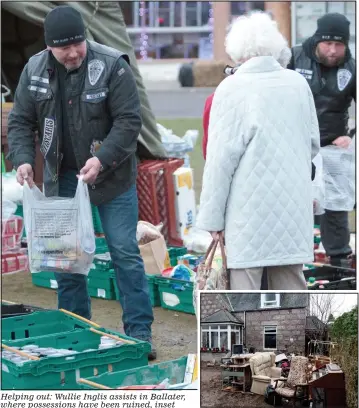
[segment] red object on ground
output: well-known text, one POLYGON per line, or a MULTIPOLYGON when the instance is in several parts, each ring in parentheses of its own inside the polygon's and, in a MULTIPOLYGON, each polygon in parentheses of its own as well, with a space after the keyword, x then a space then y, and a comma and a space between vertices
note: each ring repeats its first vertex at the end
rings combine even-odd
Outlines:
POLYGON ((210 112, 213 100, 214 94, 213 92, 206 100, 203 115, 203 135, 202 146, 203 156, 206 161, 206 157, 208 138, 208 130, 209 124, 210 112))
POLYGON ((1 270, 2 274, 13 272, 26 271, 28 268, 28 257, 26 252, 18 252, 20 253, 6 254, 2 254, 2 268, 1 270))
POLYGON ((3 254, 8 252, 13 251, 21 247, 21 241, 23 229, 23 217, 13 215, 7 219, 2 221, 2 247, 1 249, 3 254))
POLYGON ((168 159, 166 160, 148 160, 144 161, 138 166, 137 187, 139 207, 139 220, 146 221, 156 226, 163 222, 162 233, 168 245, 183 246, 183 242, 178 233, 175 206, 175 194, 173 178, 173 173, 184 164, 184 159, 168 159))

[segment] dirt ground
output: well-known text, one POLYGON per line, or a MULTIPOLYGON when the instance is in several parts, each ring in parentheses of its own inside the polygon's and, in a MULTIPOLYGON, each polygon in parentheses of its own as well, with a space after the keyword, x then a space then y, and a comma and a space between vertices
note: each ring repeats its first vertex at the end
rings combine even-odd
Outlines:
POLYGON ((232 392, 222 391, 221 374, 221 369, 218 367, 207 367, 205 365, 201 366, 200 381, 201 408, 208 408, 206 407, 217 408, 247 407, 256 408, 267 408, 270 406, 264 402, 264 397, 259 395, 249 394, 243 394, 240 392, 232 392))
MULTIPOLYGON (((197 353, 197 325, 195 316, 193 315, 177 312, 156 307, 154 310, 155 319, 152 326, 153 336, 153 341, 157 349, 157 358, 156 362, 172 360, 189 354, 188 353, 197 353)), ((2 298, 4 300, 42 307, 55 309, 57 306, 57 295, 55 290, 33 286, 30 272, 18 272, 20 273, 2 275, 2 284, 1 286, 2 298)), ((118 301, 92 298, 92 321, 97 323, 106 328, 123 332, 122 323, 122 309, 118 301)))

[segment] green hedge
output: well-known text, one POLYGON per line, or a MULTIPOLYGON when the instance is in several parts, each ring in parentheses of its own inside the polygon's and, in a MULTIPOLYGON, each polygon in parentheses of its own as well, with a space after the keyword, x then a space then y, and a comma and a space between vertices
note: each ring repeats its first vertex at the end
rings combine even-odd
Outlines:
POLYGON ((346 399, 348 408, 358 408, 358 323, 358 310, 356 306, 352 311, 343 314, 335 320, 331 329, 330 332, 332 340, 338 342, 338 347, 332 348, 330 357, 338 363, 344 372, 345 376, 346 390, 346 399))

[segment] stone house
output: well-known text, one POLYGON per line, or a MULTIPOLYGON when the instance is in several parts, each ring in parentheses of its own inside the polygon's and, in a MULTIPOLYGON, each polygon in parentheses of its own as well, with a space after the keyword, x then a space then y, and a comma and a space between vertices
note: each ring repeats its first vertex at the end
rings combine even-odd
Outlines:
POLYGON ((253 351, 269 351, 301 354, 305 354, 306 344, 306 334, 307 318, 309 314, 309 294, 277 293, 202 293, 200 302, 201 306, 201 351, 206 352, 215 349, 216 357, 220 357, 233 350, 234 344, 243 345, 243 348, 253 351))

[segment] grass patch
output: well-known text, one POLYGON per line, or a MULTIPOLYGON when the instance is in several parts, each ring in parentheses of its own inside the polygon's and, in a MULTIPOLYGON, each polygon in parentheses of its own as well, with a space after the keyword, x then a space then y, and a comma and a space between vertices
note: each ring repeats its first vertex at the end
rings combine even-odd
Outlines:
POLYGON ((185 118, 181 119, 157 119, 158 124, 159 123, 168 129, 172 129, 174 134, 180 137, 184 136, 185 132, 190 129, 197 130, 199 131, 199 136, 195 147, 193 151, 189 154, 190 158, 190 164, 194 171, 194 186, 196 197, 196 201, 198 205, 199 201, 202 184, 202 178, 204 166, 204 161, 202 153, 202 144, 203 134, 202 123, 202 119, 198 118, 185 118))

